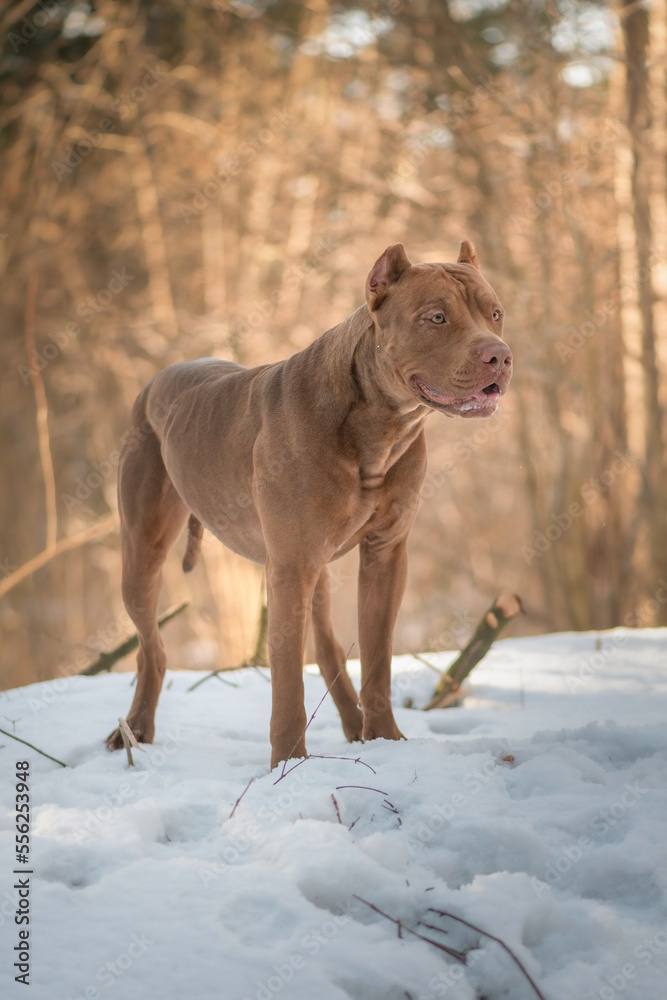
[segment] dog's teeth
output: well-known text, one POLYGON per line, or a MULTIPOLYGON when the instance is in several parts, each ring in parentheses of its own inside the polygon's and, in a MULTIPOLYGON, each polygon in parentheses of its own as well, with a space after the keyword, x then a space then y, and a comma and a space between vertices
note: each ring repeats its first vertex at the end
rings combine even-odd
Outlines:
POLYGON ((478 409, 487 409, 489 404, 485 401, 479 401, 474 399, 468 401, 464 403, 459 407, 460 411, 468 411, 478 409))

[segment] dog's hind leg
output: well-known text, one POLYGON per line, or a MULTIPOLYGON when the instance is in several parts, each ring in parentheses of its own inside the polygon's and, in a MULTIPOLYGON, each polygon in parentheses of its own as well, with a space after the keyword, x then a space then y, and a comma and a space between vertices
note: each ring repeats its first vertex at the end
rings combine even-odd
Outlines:
MULTIPOLYGON (((124 605, 137 629, 139 640, 137 683, 134 698, 126 720, 139 742, 153 742, 155 730, 155 713, 166 667, 166 657, 157 624, 157 606, 162 584, 162 567, 168 551, 182 529, 188 515, 188 509, 177 493, 168 475, 162 460, 158 438, 144 420, 141 433, 131 434, 121 459, 118 494, 121 525, 122 571, 122 592, 124 605)), ((121 749, 123 744, 120 732, 116 728, 106 740, 108 749, 121 749)), ((135 415, 142 416, 140 396, 135 415)))
POLYGON ((325 565, 318 579, 315 589, 313 599, 312 621, 318 666, 340 715, 345 736, 350 741, 360 740, 362 736, 363 716, 358 704, 358 696, 346 670, 344 650, 335 637, 331 622, 331 598, 328 569, 325 565))

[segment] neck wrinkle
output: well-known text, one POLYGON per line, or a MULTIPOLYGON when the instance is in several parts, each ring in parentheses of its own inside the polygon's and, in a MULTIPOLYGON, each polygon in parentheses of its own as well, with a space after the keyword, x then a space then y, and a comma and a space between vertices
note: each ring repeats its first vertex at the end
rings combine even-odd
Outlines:
POLYGON ((390 356, 384 344, 379 340, 380 336, 371 317, 357 340, 353 356, 353 378, 360 391, 359 403, 381 408, 395 417, 411 419, 411 415, 423 410, 422 417, 428 415, 428 407, 423 406, 410 392, 407 388, 397 381, 397 376, 392 367, 390 356))

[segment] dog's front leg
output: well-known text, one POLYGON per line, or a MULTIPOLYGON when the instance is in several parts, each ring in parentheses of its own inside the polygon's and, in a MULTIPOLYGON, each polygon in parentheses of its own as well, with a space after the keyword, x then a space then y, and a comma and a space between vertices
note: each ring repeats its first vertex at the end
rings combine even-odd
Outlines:
POLYGON ((377 536, 369 536, 360 545, 359 590, 358 594, 359 638, 362 674, 360 701, 363 713, 363 740, 376 738, 399 739, 404 738, 394 719, 391 703, 391 663, 393 630, 405 587, 407 571, 406 537, 388 542, 377 536))
POLYGON ((270 733, 272 751, 271 768, 291 758, 307 757, 305 740, 306 720, 304 701, 303 664, 305 644, 312 606, 313 594, 319 571, 301 566, 276 564, 269 559, 267 566, 268 645, 272 684, 272 709, 270 733))

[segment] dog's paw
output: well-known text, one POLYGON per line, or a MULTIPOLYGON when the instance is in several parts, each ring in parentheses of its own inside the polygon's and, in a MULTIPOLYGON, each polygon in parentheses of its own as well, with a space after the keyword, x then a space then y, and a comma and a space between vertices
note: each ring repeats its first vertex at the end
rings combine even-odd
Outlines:
POLYGON ((345 727, 343 727, 344 734, 347 741, 351 743, 359 742, 363 742, 364 739, 363 734, 363 727, 356 728, 352 730, 345 727))
MULTIPOLYGON (((128 718, 127 723, 138 743, 152 743, 154 738, 154 730, 149 732, 148 728, 138 724, 133 724, 128 718)), ((108 751, 120 750, 124 748, 123 738, 119 728, 117 728, 105 739, 105 745, 108 751)))
POLYGON ((301 740, 295 746, 288 750, 282 749, 278 746, 272 747, 271 760, 270 768, 273 770, 280 765, 284 765, 287 771, 290 768, 291 762, 307 758, 308 754, 306 749, 305 740, 301 740))
POLYGON ((360 709, 356 709, 355 713, 348 716, 341 720, 345 737, 348 742, 358 742, 363 740, 363 715, 360 709))
POLYGON ((119 727, 117 728, 105 739, 105 745, 107 750, 111 751, 123 749, 123 742, 119 727))
POLYGON ((405 740, 406 738, 398 728, 395 722, 393 720, 383 724, 376 722, 366 722, 364 726, 362 738, 365 743, 371 740, 381 738, 393 740, 405 740))

